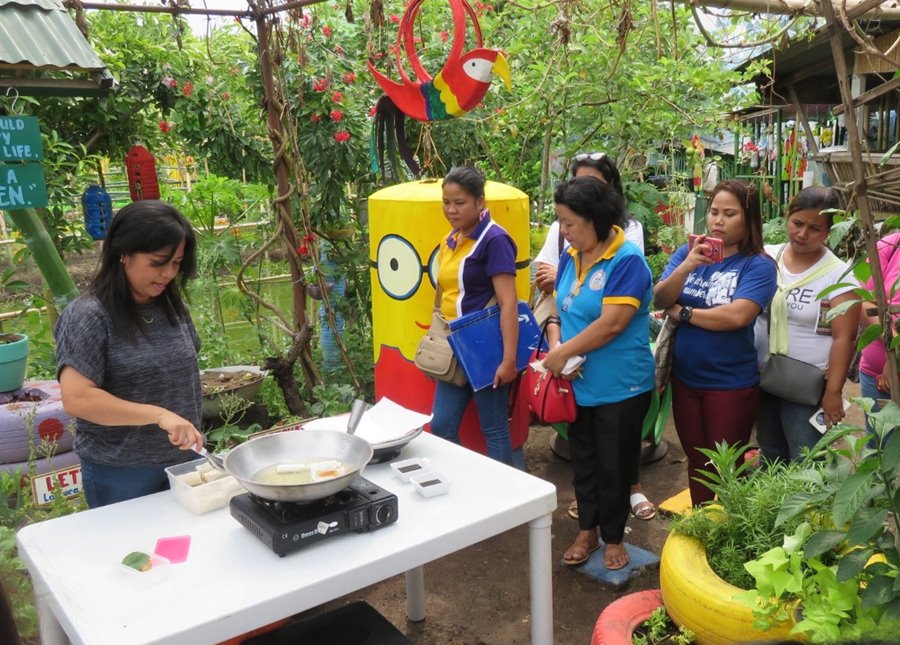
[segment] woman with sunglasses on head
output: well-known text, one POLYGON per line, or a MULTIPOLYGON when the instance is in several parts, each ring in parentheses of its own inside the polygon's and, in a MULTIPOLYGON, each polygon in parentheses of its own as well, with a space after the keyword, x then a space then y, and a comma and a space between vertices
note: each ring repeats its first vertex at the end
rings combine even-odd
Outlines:
MULTIPOLYGON (((578 153, 573 158, 570 166, 572 178, 579 177, 595 177, 615 190, 624 202, 624 192, 619 170, 611 158, 602 152, 578 153)), ((558 266, 565 242, 560 230, 559 222, 555 221, 550 225, 544 245, 535 260, 536 270, 535 280, 538 287, 544 294, 552 294, 556 279, 558 266)), ((656 506, 646 497, 636 474, 636 480, 631 487, 630 502, 631 511, 637 519, 648 521, 656 515, 656 506)), ((644 249, 643 226, 631 216, 626 206, 615 224, 624 230, 625 239, 636 245, 643 255, 644 249)), ((574 519, 578 519, 577 499, 571 503, 567 511, 568 515, 574 519)))
POLYGON ((857 299, 847 265, 827 248, 826 243, 833 221, 833 213, 828 211, 839 208, 838 196, 830 188, 815 186, 805 188, 796 194, 789 204, 786 225, 789 241, 785 244, 766 246, 765 251, 776 260, 781 285, 768 311, 759 317, 755 328, 759 360, 764 361, 770 352, 787 355, 796 360, 815 366, 827 374, 826 386, 819 405, 805 405, 762 391, 756 421, 757 438, 763 457, 768 460, 797 461, 803 448, 812 448, 822 436, 809 420, 819 407, 824 409, 826 428, 836 424, 844 417, 842 392, 854 351, 860 308, 856 305, 828 322, 827 311, 846 302, 857 299), (824 299, 818 296, 825 289, 841 282, 849 283, 830 292, 824 299))
POLYGON ((554 196, 556 212, 569 248, 560 262, 554 303, 559 317, 551 316, 547 335, 551 347, 542 365, 558 376, 569 359, 582 355, 586 359, 572 382, 577 408, 577 419, 568 427, 580 531, 564 556, 565 565, 576 565, 586 561, 603 542, 607 545, 603 555, 605 568, 616 570, 628 565, 628 555, 622 542, 630 508, 629 495, 639 469, 642 423, 651 402, 655 366, 649 348, 648 310, 651 299, 651 272, 642 254, 635 246, 625 240, 624 231, 617 224, 625 205, 616 190, 594 177, 578 177, 558 185, 554 196))
POLYGON ((448 320, 483 309, 494 301, 499 304, 503 357, 495 372, 493 386, 474 392, 470 384, 460 386, 439 380, 436 385, 431 430, 435 435, 459 444, 458 430, 466 407, 474 396, 489 457, 507 464, 513 464, 508 419, 509 384, 517 378, 516 355, 518 335, 518 302, 515 287, 515 270, 516 245, 507 232, 492 220, 485 204, 485 179, 481 172, 471 167, 456 167, 443 178, 443 212, 453 229, 440 243, 437 260, 438 305, 444 318, 448 320))
MULTIPOLYGON (((625 197, 620 172, 611 158, 602 152, 578 153, 572 159, 570 166, 572 178, 586 176, 593 176, 613 188, 624 201, 625 197)), ((564 244, 564 240, 560 233, 559 222, 555 221, 550 226, 543 247, 535 259, 536 271, 535 280, 539 289, 545 293, 552 293, 555 282, 557 268, 564 244)), ((615 224, 623 229, 627 240, 632 242, 644 253, 644 237, 642 224, 631 216, 626 206, 615 224)))
POLYGON ((191 450, 203 448, 204 437, 200 432, 201 393, 197 355, 200 341, 182 298, 189 278, 195 275, 196 243, 192 226, 173 206, 160 201, 142 200, 122 208, 113 219, 103 245, 99 270, 87 291, 63 310, 55 330, 57 345, 57 372, 65 411, 77 419, 75 450, 81 459, 84 494, 89 507, 97 507, 165 490, 169 487, 165 467, 195 458, 191 450))
POLYGON ((685 244, 673 254, 654 290, 654 304, 679 323, 674 339, 672 377, 674 422, 687 457, 690 495, 694 506, 712 500, 713 493, 695 479, 708 460, 699 449, 714 449, 716 443, 724 441, 731 445, 748 442, 757 409, 759 373, 753 333, 755 319, 771 301, 777 287, 775 262, 764 253, 759 198, 753 186, 741 180, 727 180, 717 184, 713 191, 707 217, 707 236, 701 236, 691 249, 685 244), (706 237, 722 240, 724 260, 715 262, 707 256, 713 247, 705 242, 706 237))

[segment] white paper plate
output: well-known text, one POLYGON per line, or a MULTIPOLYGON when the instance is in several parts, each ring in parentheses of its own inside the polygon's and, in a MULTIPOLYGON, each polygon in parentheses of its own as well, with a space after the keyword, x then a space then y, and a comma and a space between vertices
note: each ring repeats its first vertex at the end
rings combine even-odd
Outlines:
MULTIPOLYGON (((423 427, 414 428, 402 434, 386 437, 382 429, 366 427, 364 416, 355 434, 360 437, 369 441, 373 448, 377 450, 381 449, 402 447, 422 432, 423 427), (379 438, 377 442, 371 440, 375 437, 379 438)), ((315 419, 303 423, 303 430, 328 430, 346 432, 349 414, 338 415, 338 416, 315 419)))

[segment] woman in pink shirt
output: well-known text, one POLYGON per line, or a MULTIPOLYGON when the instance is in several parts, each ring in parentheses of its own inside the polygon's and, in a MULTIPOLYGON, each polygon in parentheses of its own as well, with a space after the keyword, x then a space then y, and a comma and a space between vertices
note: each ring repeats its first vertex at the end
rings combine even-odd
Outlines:
MULTIPOLYGON (((860 372, 860 387, 862 396, 876 400, 891 398, 886 370, 887 362, 883 340, 879 337, 862 350, 859 368, 860 372)), ((877 242, 879 261, 883 275, 883 283, 888 302, 892 305, 900 305, 900 289, 893 289, 900 275, 900 232, 887 235, 877 242)), ((871 313, 868 308, 863 311, 863 324, 880 324, 877 314, 871 313)), ((874 282, 871 277, 865 286, 869 289, 874 289, 874 282)), ((867 417, 867 428, 871 431, 871 425, 867 417)), ((876 404, 872 411, 876 411, 881 408, 876 404)), ((892 318, 898 319, 895 313, 892 318)))

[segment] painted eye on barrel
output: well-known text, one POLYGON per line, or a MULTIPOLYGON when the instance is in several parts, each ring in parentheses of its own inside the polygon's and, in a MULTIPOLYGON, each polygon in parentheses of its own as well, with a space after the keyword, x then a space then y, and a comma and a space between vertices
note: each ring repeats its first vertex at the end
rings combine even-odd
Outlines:
POLYGON ((435 289, 437 288, 438 270, 438 265, 437 260, 440 247, 439 245, 434 248, 429 258, 428 265, 428 274, 430 282, 435 289))
POLYGON ((384 237, 379 243, 376 256, 376 271, 379 283, 386 294, 394 299, 403 300, 410 298, 418 289, 424 270, 420 257, 411 243, 401 236, 391 234, 384 237))

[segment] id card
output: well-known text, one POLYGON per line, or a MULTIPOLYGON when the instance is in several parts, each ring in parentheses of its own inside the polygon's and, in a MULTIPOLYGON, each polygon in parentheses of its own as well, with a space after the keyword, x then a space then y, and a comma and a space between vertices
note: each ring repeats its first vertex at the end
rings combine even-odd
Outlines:
POLYGON ((831 307, 830 300, 822 299, 819 304, 819 310, 815 330, 816 335, 832 335, 831 327, 833 322, 827 319, 831 307))

